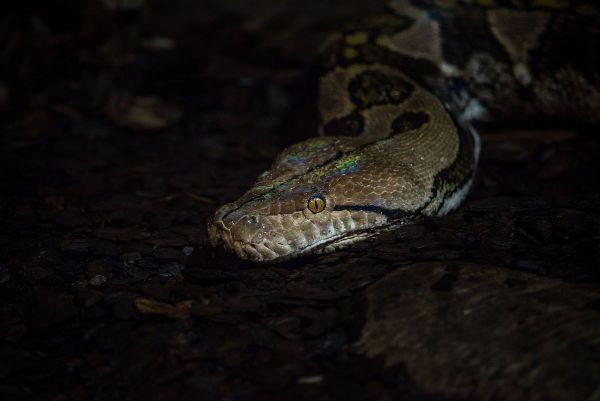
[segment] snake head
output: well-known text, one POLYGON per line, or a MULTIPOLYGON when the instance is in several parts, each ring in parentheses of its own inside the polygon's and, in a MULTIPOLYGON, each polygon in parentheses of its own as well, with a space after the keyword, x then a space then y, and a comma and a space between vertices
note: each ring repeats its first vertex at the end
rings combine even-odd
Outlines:
POLYGON ((238 200, 217 210, 208 228, 213 243, 222 242, 241 257, 255 261, 277 261, 307 254, 331 251, 359 240, 379 231, 415 221, 423 216, 443 215, 457 207, 467 194, 477 162, 478 140, 474 131, 466 129, 455 121, 437 97, 391 67, 354 65, 346 69, 337 67, 321 79, 319 106, 323 123, 320 130, 324 136, 298 143, 283 151, 270 170, 262 174, 254 186, 238 200))
POLYGON ((365 229, 383 224, 386 218, 377 214, 359 210, 335 210, 335 196, 326 196, 320 188, 309 185, 298 185, 293 188, 283 187, 256 197, 245 195, 246 202, 237 201, 220 207, 209 224, 210 241, 215 245, 222 243, 228 248, 234 251, 239 257, 257 262, 267 262, 280 261, 307 254, 326 252, 337 249, 366 235, 365 229))
POLYGON ((215 245, 222 243, 242 258, 258 262, 279 261, 307 254, 327 252, 340 248, 372 234, 372 229, 385 226, 392 220, 390 215, 385 213, 387 196, 399 197, 390 191, 389 177, 384 169, 382 174, 359 174, 364 162, 377 163, 380 158, 362 160, 365 156, 352 153, 350 144, 328 138, 320 138, 297 144, 283 152, 270 170, 262 174, 255 185, 237 201, 225 205, 218 209, 209 223, 210 241, 215 245), (306 149, 310 149, 310 160, 303 160, 306 149), (322 152, 314 151, 318 147, 322 152))

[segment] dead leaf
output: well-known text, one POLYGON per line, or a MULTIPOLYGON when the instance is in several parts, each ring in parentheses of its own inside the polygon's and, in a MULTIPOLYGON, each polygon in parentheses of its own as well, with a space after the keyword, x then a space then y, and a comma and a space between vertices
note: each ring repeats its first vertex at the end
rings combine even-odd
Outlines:
POLYGON ((138 311, 143 314, 150 315, 158 315, 176 319, 189 319, 191 310, 195 300, 187 300, 179 302, 174 305, 147 298, 140 297, 135 299, 134 303, 138 311))

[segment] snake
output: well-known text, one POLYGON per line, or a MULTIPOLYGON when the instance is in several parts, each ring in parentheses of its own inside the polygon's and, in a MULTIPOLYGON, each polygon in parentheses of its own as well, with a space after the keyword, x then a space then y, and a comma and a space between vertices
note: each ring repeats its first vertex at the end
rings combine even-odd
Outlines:
POLYGON ((208 233, 213 246, 221 244, 242 258, 255 262, 277 262, 305 255, 332 252, 378 234, 428 217, 443 216, 457 209, 466 198, 473 184, 481 149, 481 140, 476 126, 492 124, 574 124, 578 126, 598 126, 600 118, 600 77, 598 67, 600 27, 598 6, 592 3, 560 0, 398 0, 387 3, 383 12, 364 18, 331 35, 322 43, 317 105, 320 118, 318 135, 284 149, 269 169, 260 175, 253 186, 238 199, 219 208, 209 220, 208 233))

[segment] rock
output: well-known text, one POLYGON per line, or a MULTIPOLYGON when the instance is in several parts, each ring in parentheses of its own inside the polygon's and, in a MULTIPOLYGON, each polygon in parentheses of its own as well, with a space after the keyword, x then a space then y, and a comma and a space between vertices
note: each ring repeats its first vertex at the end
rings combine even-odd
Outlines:
POLYGON ((599 395, 600 362, 597 357, 597 346, 600 335, 600 321, 595 310, 588 305, 599 296, 600 284, 568 284, 562 281, 489 266, 466 263, 419 263, 398 269, 369 287, 366 293, 368 308, 366 322, 356 346, 359 352, 371 358, 384 357, 387 366, 402 364, 421 389, 450 397, 485 400, 558 400, 591 399, 599 395))
POLYGON ((157 248, 154 252, 154 256, 160 259, 178 259, 183 257, 184 256, 182 252, 173 248, 157 248))
POLYGON ((107 281, 107 277, 103 275, 96 275, 89 280, 89 284, 93 286, 100 286, 106 283, 107 281))

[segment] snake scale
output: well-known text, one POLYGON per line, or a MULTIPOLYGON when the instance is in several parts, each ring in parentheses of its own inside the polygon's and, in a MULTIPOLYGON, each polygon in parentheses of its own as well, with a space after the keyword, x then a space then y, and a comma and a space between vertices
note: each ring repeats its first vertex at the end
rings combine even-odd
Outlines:
POLYGON ((531 124, 542 121, 597 126, 600 119, 600 78, 598 67, 600 24, 598 7, 592 3, 561 0, 402 0, 389 3, 385 11, 333 35, 322 47, 323 71, 319 83, 320 135, 285 149, 273 164, 241 198, 218 209, 209 222, 209 236, 213 244, 222 243, 243 258, 258 262, 279 261, 306 254, 328 252, 347 246, 378 232, 414 222, 423 217, 444 215, 456 209, 466 197, 473 181, 480 152, 480 139, 472 124, 478 121, 531 124))

